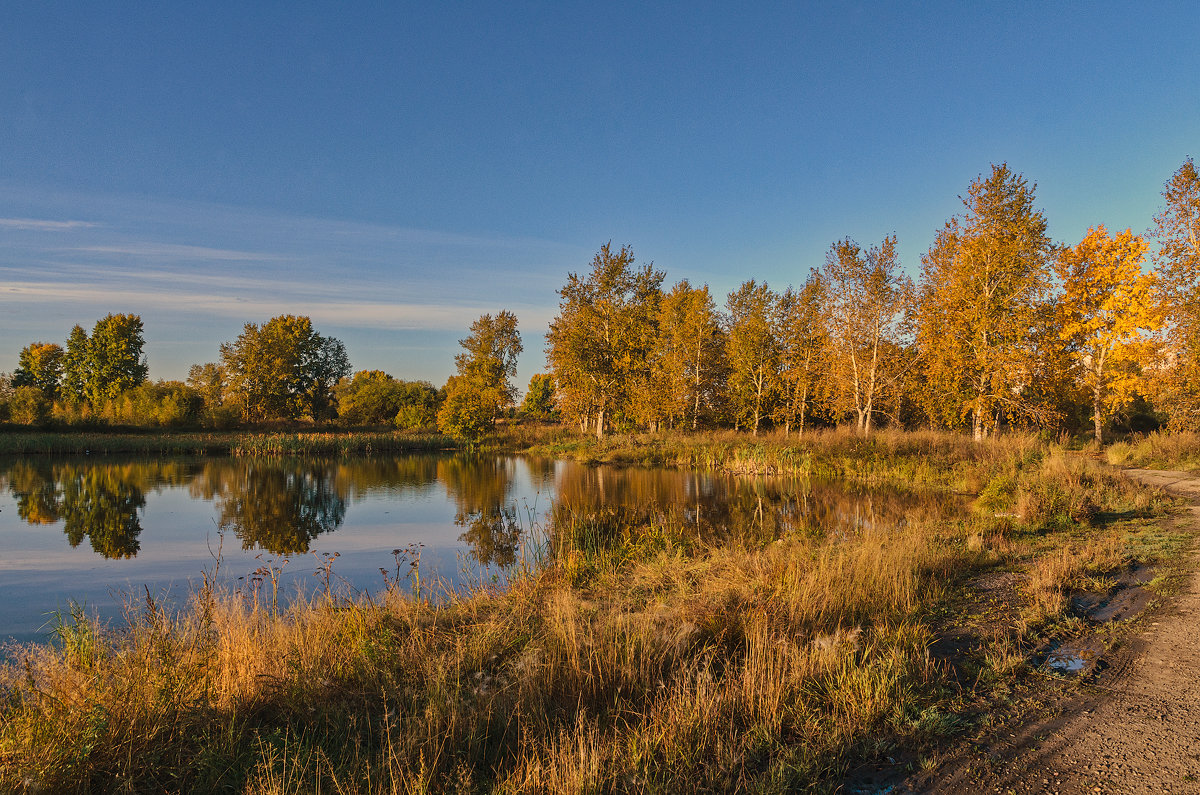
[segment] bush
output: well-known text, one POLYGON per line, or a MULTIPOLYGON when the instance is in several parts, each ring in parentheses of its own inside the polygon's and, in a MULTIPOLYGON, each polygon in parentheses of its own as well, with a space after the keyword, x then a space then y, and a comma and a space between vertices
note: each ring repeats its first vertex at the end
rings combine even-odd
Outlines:
POLYGON ((25 425, 43 425, 49 420, 51 411, 51 402, 43 393, 41 389, 33 386, 21 386, 14 389, 11 397, 8 402, 8 412, 12 422, 25 425))

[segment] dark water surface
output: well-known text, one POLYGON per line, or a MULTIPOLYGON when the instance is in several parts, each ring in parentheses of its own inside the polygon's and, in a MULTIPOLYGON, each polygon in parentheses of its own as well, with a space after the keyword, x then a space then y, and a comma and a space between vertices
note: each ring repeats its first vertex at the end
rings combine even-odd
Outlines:
POLYGON ((505 456, 413 455, 355 460, 191 458, 126 459, 89 457, 0 459, 0 641, 45 639, 55 611, 67 611, 74 600, 105 619, 119 618, 126 601, 141 602, 147 592, 168 602, 188 593, 204 571, 212 572, 220 548, 220 578, 237 587, 251 589, 256 569, 282 569, 281 593, 320 586, 322 561, 337 553, 331 565, 336 585, 373 592, 384 588, 384 574, 411 578, 411 561, 420 554, 420 578, 461 587, 480 580, 499 579, 519 560, 526 541, 543 542, 557 520, 605 514, 637 519, 665 515, 694 527, 697 537, 731 537, 760 544, 787 533, 846 534, 870 523, 895 523, 929 502, 898 490, 866 490, 802 480, 742 478, 717 474, 634 468, 588 467, 571 462, 505 456))

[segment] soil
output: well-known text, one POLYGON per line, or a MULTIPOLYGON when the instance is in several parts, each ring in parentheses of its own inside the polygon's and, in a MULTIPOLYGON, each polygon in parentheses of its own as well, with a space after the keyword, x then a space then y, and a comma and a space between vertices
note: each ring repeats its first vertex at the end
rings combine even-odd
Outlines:
MULTIPOLYGON (((902 779, 881 779, 868 791, 882 795, 909 793, 1200 793, 1200 577, 1193 552, 1182 562, 1186 571, 1179 592, 1126 628, 1112 647, 1094 638, 1043 652, 1038 669, 1046 684, 1039 694, 1036 682, 1024 708, 999 722, 966 748, 945 757, 934 769, 902 779), (1072 677, 1078 681, 1063 687, 1062 681, 1072 677)), ((1153 573, 1134 567, 1121 575, 1113 589, 1103 594, 1077 594, 1072 602, 1076 612, 1097 623, 1134 619, 1149 603, 1152 593, 1141 586, 1153 573)), ((1130 475, 1187 499, 1192 503, 1178 519, 1200 533, 1200 476, 1178 472, 1129 470, 1130 475)))

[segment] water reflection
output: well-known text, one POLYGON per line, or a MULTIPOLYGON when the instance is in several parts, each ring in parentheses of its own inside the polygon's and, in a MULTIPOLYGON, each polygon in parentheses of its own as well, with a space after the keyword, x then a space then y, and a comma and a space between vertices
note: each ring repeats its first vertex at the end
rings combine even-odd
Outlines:
POLYGON ((345 522, 349 505, 369 499, 395 505, 400 515, 422 500, 448 500, 465 549, 483 567, 510 567, 520 555, 523 529, 541 521, 552 540, 557 528, 579 525, 580 517, 599 517, 612 532, 653 522, 668 522, 700 541, 732 540, 754 546, 785 536, 844 536, 862 529, 948 510, 944 497, 932 500, 899 489, 855 488, 840 484, 781 478, 740 478, 718 474, 612 467, 589 467, 562 461, 493 456, 418 455, 393 458, 355 460, 165 459, 111 463, 80 459, 26 459, 0 464, 0 487, 11 491, 19 520, 34 526, 60 525, 72 547, 86 539, 103 558, 130 558, 139 553, 147 495, 168 488, 214 504, 216 524, 236 536, 243 549, 290 555, 308 552, 318 537, 335 532, 345 522), (551 507, 545 517, 536 512, 551 507))
POLYGON ((347 485, 345 479, 338 477, 339 465, 324 461, 263 461, 252 459, 238 459, 233 461, 217 461, 206 463, 189 485, 192 495, 218 503, 220 529, 234 532, 244 549, 260 548, 276 555, 288 555, 307 552, 314 539, 339 527, 345 519, 347 485))
POLYGON ((178 463, 96 465, 89 463, 60 463, 19 461, 8 470, 5 480, 16 502, 18 516, 30 525, 49 525, 61 522, 69 544, 77 548, 86 537, 95 552, 108 559, 134 558, 140 548, 141 514, 146 504, 145 491, 153 484, 176 483, 185 476, 178 463))
POLYGON ((455 456, 438 461, 438 480, 444 484, 447 494, 455 504, 455 524, 467 530, 458 537, 467 547, 471 556, 482 566, 508 567, 515 563, 521 540, 521 529, 512 500, 512 491, 518 460, 509 458, 455 456))

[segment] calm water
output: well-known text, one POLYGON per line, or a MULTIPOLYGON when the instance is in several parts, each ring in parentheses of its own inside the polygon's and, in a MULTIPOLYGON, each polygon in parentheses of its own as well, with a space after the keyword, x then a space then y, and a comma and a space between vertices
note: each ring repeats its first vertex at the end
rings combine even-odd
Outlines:
POLYGON ((318 460, 43 458, 0 460, 0 639, 32 640, 46 637, 49 617, 75 600, 107 620, 120 616, 125 601, 144 599, 145 589, 167 601, 186 593, 205 569, 212 572, 219 547, 221 578, 246 589, 260 566, 282 569, 284 593, 318 586, 321 560, 334 553, 333 578, 344 587, 376 592, 384 587, 384 574, 410 576, 409 560, 419 551, 421 577, 457 584, 502 577, 520 556, 524 537, 552 534, 555 517, 668 514, 695 527, 698 537, 733 536, 758 544, 787 532, 847 534, 868 523, 895 522, 921 503, 916 496, 894 491, 866 491, 785 479, 746 479, 707 473, 584 466, 570 462, 498 456, 417 455, 359 460, 318 460))

